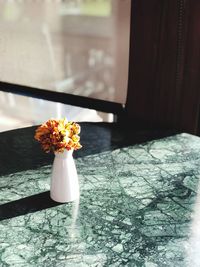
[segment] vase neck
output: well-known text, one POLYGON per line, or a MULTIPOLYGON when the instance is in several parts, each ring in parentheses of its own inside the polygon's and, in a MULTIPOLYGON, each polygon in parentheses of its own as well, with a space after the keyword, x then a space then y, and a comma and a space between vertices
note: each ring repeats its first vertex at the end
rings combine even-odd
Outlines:
POLYGON ((71 157, 73 153, 73 149, 69 150, 65 150, 64 152, 55 152, 55 156, 59 158, 66 158, 71 157))

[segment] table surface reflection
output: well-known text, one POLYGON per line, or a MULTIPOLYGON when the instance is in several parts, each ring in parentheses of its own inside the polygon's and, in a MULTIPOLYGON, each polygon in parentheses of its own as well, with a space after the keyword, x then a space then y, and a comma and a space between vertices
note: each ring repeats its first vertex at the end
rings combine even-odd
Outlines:
POLYGON ((82 133, 83 149, 74 153, 80 184, 80 199, 72 203, 60 204, 51 200, 49 196, 49 186, 51 169, 53 157, 42 152, 39 146, 33 139, 35 127, 31 127, 7 132, 1 133, 0 146, 0 253, 1 257, 0 266, 46 266, 50 267, 79 266, 89 267, 106 266, 143 266, 147 267, 182 266, 196 267, 200 265, 198 253, 200 245, 200 196, 198 189, 200 173, 200 138, 187 134, 178 134, 145 142, 132 143, 116 129, 111 129, 107 126, 102 126, 82 123, 82 133))

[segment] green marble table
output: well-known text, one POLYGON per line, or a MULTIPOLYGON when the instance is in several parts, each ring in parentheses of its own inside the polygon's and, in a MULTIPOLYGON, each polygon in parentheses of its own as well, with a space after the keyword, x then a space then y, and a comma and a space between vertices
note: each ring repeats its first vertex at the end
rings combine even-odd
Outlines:
MULTIPOLYGON (((75 155, 75 159, 80 181, 80 200, 72 203, 60 204, 53 201, 49 198, 49 187, 51 168, 53 157, 42 152, 33 138, 35 127, 0 133, 0 148, 0 266, 39 267, 99 267, 104 266, 157 267, 181 267, 188 266, 195 267, 200 266, 199 254, 200 242, 200 197, 198 191, 198 187, 200 175, 200 138, 187 134, 179 134, 139 144, 114 145, 104 145, 111 139, 110 132, 104 129, 101 136, 106 138, 100 146, 100 152, 93 149, 91 153, 84 153, 87 149, 86 144, 79 156, 75 155)), ((95 147, 100 140, 92 143, 88 140, 88 147, 95 147)), ((83 134, 87 140, 87 127, 83 128, 83 134)), ((94 135, 99 138, 100 132, 93 129, 94 135)))

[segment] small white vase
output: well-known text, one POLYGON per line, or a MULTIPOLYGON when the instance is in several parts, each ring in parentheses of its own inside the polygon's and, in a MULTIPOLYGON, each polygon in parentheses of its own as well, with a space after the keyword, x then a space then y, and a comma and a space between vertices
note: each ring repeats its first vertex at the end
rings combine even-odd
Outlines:
POLYGON ((50 190, 50 196, 54 201, 64 203, 73 201, 79 198, 79 184, 77 172, 74 160, 72 155, 73 151, 73 150, 66 151, 68 150, 66 150, 62 153, 55 153, 55 156, 52 169, 51 181, 50 190))

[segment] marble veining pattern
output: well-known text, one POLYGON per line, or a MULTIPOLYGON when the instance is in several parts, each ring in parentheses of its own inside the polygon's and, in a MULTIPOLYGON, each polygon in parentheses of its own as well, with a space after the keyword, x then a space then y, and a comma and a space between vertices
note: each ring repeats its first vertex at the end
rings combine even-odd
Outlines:
MULTIPOLYGON (((107 266, 116 267, 120 266, 141 267, 182 267, 186 266, 195 267, 200 265, 190 266, 190 260, 187 252, 190 248, 189 240, 192 220, 200 176, 200 138, 186 134, 178 135, 158 140, 92 155, 77 159, 76 163, 79 175, 81 194, 80 201, 28 212, 11 218, 4 218, 0 220, 0 266, 68 267, 94 267, 107 266)), ((51 166, 47 165, 37 168, 0 176, 0 197, 1 205, 41 193, 49 190, 51 166)), ((0 205, 0 215, 2 215, 2 210, 0 205)))

